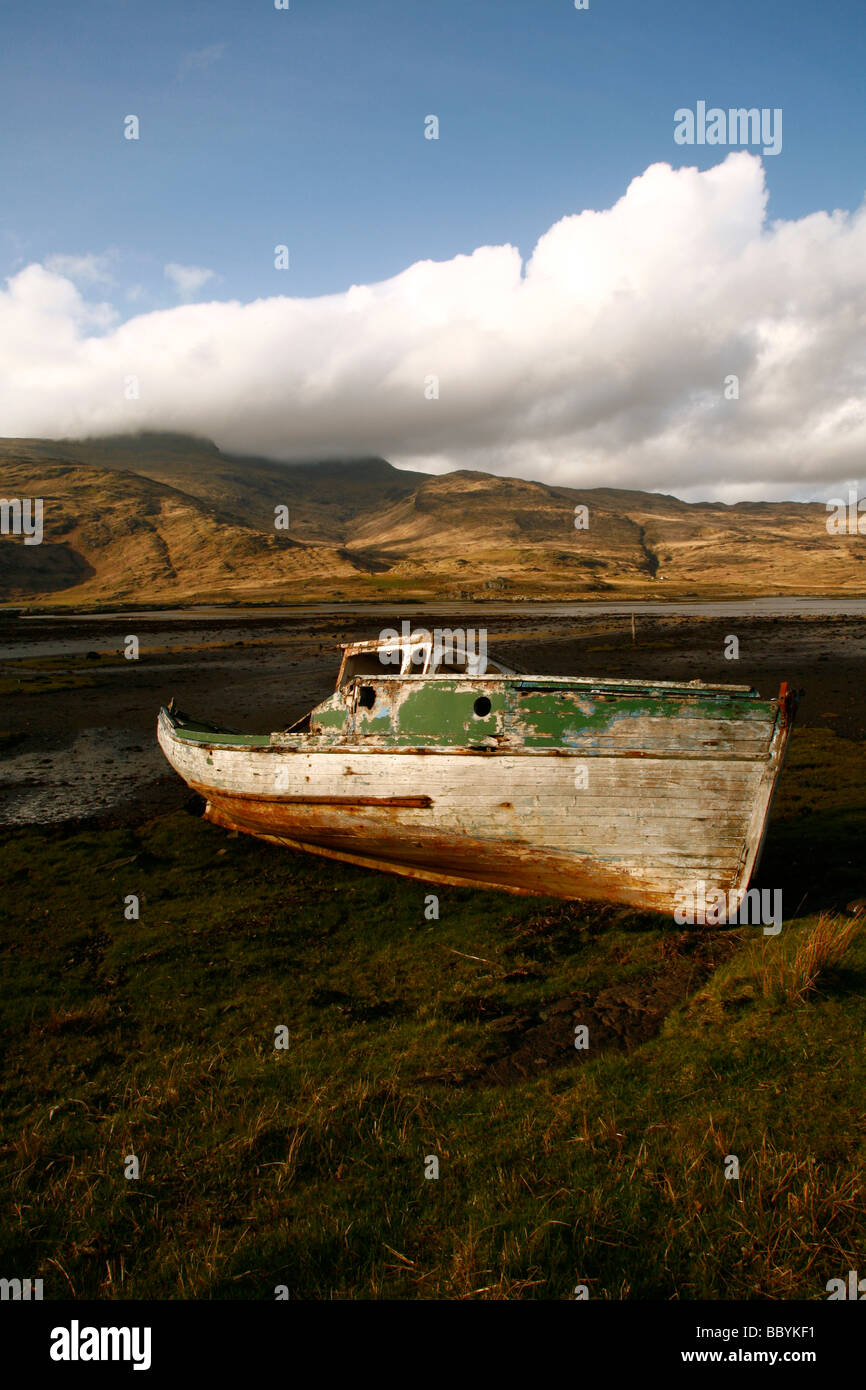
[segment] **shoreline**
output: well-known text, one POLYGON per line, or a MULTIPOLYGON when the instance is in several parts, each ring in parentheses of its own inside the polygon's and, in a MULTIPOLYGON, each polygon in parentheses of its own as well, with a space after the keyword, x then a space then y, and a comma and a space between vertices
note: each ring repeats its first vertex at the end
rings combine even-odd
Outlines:
POLYGON ((781 616, 866 615, 866 595, 840 596, 808 595, 765 595, 734 598, 617 599, 577 598, 565 600, 531 599, 428 600, 414 598, 318 601, 313 603, 160 605, 156 604, 105 606, 89 609, 41 609, 37 611, 0 605, 0 620, 81 622, 126 617, 181 621, 225 617, 323 616, 332 613, 392 613, 402 605, 430 613, 454 614, 472 610, 488 614, 523 613, 540 616, 599 615, 698 616, 781 616))

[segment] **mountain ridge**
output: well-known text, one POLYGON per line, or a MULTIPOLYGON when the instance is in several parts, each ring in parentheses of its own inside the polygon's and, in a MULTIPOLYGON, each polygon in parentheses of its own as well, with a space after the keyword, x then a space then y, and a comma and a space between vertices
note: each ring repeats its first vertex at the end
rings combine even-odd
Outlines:
POLYGON ((0 601, 41 606, 96 606, 129 601, 173 603, 490 597, 490 590, 516 598, 738 596, 761 593, 866 594, 866 537, 828 535, 822 504, 789 502, 689 503, 668 494, 552 484, 464 469, 437 475, 397 469, 381 456, 288 463, 222 452, 210 439, 146 432, 89 440, 0 439, 0 498, 43 497, 45 534, 41 546, 27 546, 13 535, 0 538, 0 601), (288 511, 288 530, 275 528, 278 507, 288 511))

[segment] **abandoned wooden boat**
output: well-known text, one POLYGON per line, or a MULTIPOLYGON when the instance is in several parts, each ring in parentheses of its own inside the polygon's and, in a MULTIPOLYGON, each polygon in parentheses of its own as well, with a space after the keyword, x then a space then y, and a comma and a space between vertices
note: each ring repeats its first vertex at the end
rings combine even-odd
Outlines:
POLYGON ((261 735, 225 732, 166 707, 159 712, 158 740, 173 769, 206 800, 206 817, 214 823, 291 847, 432 882, 502 888, 515 892, 609 900, 670 913, 681 892, 701 880, 708 889, 744 894, 757 865, 797 703, 785 684, 772 701, 747 686, 522 675, 495 661, 478 662, 456 648, 449 653, 413 637, 399 646, 387 641, 346 644, 334 693, 288 730, 261 735))

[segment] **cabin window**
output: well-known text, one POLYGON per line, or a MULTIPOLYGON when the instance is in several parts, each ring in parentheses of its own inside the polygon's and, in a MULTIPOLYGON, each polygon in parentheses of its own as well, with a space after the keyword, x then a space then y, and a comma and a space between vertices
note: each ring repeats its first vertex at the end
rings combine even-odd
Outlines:
POLYGON ((375 703, 376 695, 374 687, 369 685, 361 685, 358 704, 363 708, 372 709, 375 703))
POLYGON ((436 668, 436 673, 443 675, 463 675, 469 673, 471 669, 464 652, 453 650, 443 654, 436 668))
POLYGON ((465 646, 455 643, 445 644, 439 649, 434 648, 431 672, 442 675, 456 675, 479 676, 487 673, 508 674, 507 669, 497 662, 487 658, 485 651, 475 651, 472 645, 465 646))
MULTIPOLYGON (((368 652, 361 652, 346 658, 343 667, 341 684, 346 684, 358 676, 388 674, 389 668, 393 671, 394 665, 390 652, 373 650, 368 652)), ((395 654, 399 665, 399 648, 395 654)))
POLYGON ((476 698, 474 705, 474 712, 476 717, 483 718, 489 715, 491 711, 491 702, 488 697, 483 695, 476 698))

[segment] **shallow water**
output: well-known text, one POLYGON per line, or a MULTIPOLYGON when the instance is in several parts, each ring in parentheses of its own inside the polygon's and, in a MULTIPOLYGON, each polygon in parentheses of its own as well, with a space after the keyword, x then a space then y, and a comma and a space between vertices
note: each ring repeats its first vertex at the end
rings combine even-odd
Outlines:
MULTIPOLYGON (((0 642, 0 660, 17 661, 71 655, 84 655, 91 650, 103 655, 124 656, 124 638, 131 633, 138 637, 140 654, 144 655, 150 650, 181 650, 195 646, 199 650, 210 645, 224 646, 239 643, 250 642, 254 635, 253 630, 245 626, 212 627, 206 626, 176 631, 137 627, 120 617, 117 622, 117 629, 104 637, 90 632, 88 636, 63 638, 36 633, 24 641, 0 642)), ((275 623, 272 628, 265 626, 257 627, 255 631, 263 634, 280 630, 280 625, 275 623)), ((78 620, 79 625, 89 625, 92 619, 78 620)))
POLYGON ((783 616, 866 615, 866 597, 832 598, 801 596, 767 597, 718 601, 688 600, 665 601, 661 600, 549 602, 467 601, 463 602, 323 604, 274 607, 207 607, 86 614, 21 614, 21 621, 97 621, 114 622, 138 619, 177 621, 213 618, 255 618, 321 616, 336 618, 343 614, 393 614, 398 611, 411 618, 412 612, 452 617, 469 611, 496 614, 512 612, 519 615, 559 616, 644 614, 658 616, 783 616))

